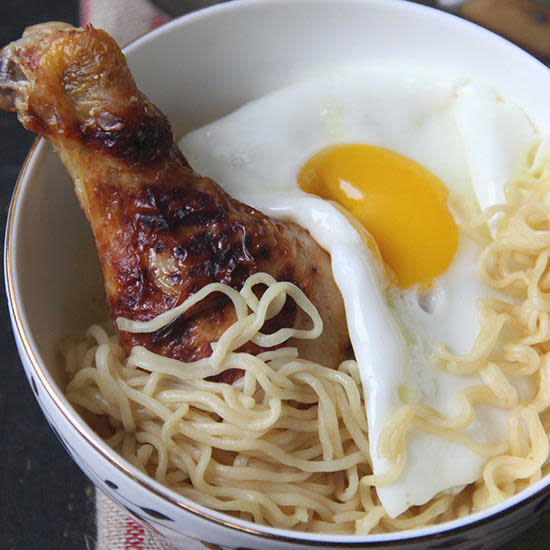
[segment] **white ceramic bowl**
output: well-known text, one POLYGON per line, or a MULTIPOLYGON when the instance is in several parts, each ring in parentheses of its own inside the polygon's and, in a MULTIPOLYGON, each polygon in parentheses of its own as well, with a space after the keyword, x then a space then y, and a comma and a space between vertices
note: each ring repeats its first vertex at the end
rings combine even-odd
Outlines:
MULTIPOLYGON (((550 499, 549 479, 543 480, 503 504, 461 520, 407 532, 363 537, 307 534, 264 527, 240 521, 190 502, 141 474, 106 446, 75 412, 62 393, 62 375, 53 349, 63 336, 85 328, 98 317, 93 302, 102 300, 101 278, 90 231, 75 198, 72 184, 50 147, 43 140, 34 147, 21 173, 9 213, 5 251, 7 292, 16 340, 31 385, 46 417, 70 453, 90 479, 118 503, 176 544, 183 545, 182 533, 224 547, 275 549, 280 548, 344 547, 427 548, 449 544, 456 548, 468 548, 481 537, 494 546, 535 522, 550 499)), ((223 4, 179 19, 137 40, 125 50, 138 85, 171 119, 177 135, 224 115, 247 101, 326 66, 361 61, 407 58, 412 63, 444 63, 463 73, 489 81, 507 97, 522 105, 543 131, 550 135, 550 72, 530 56, 499 37, 455 17, 408 2, 380 0, 253 0, 223 4)))

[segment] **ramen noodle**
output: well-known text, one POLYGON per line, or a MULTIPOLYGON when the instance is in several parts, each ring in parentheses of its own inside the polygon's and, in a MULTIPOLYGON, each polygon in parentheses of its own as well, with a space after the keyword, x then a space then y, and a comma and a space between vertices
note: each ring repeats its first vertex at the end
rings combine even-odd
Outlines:
POLYGON ((108 444, 138 469, 191 500, 257 523, 308 531, 364 534, 407 529, 454 519, 498 503, 541 479, 549 470, 550 393, 550 172, 536 178, 514 182, 506 188, 506 204, 491 207, 480 215, 458 198, 450 196, 450 204, 465 232, 482 246, 478 269, 484 284, 499 291, 504 299, 485 298, 478 304, 481 330, 469 354, 453 355, 441 343, 431 359, 438 367, 462 376, 477 372, 482 382, 460 392, 461 414, 450 419, 419 403, 403 405, 386 425, 379 440, 380 451, 394 466, 383 476, 372 475, 366 414, 358 364, 351 359, 333 369, 301 359, 288 339, 322 337, 322 323, 317 311, 301 290, 288 282, 279 282, 263 272, 250 277, 240 292, 218 282, 207 286, 176 308, 146 323, 118 319, 121 330, 152 332, 166 325, 211 293, 224 293, 233 304, 238 319, 213 346, 212 356, 187 364, 135 347, 127 357, 111 331, 94 324, 83 338, 67 340, 61 349, 69 379, 66 389, 68 399, 84 413, 109 420, 102 434, 108 444), (441 492, 425 505, 412 507, 395 519, 389 517, 377 498, 376 487, 397 480, 407 460, 407 434, 413 430, 426 431, 468 447, 487 459, 481 479, 461 490, 441 492), (476 416, 476 406, 486 403, 509 411, 508 440, 497 445, 482 445, 464 434, 476 416), (288 298, 313 319, 311 330, 282 329, 271 335, 260 332, 265 321, 276 314, 288 298), (232 385, 208 380, 229 369, 240 369, 244 375, 232 385), (533 399, 522 399, 513 381, 526 378, 536 388, 533 399), (255 356, 237 351, 244 344, 251 341, 268 350, 255 356), (259 298, 254 291, 258 284, 265 289, 259 298), (496 228, 494 237, 489 229, 489 221, 496 228))

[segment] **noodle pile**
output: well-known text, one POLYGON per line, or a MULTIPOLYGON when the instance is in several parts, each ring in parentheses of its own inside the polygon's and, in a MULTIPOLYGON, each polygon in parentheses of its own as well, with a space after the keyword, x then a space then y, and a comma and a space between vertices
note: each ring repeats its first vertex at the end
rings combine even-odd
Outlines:
POLYGON ((335 370, 298 358, 297 349, 287 345, 255 356, 235 351, 249 340, 263 347, 281 346, 291 338, 315 338, 322 332, 322 323, 313 305, 294 284, 277 282, 265 273, 251 276, 240 293, 223 284, 210 284, 178 307, 145 324, 118 319, 121 330, 151 332, 167 324, 211 292, 223 292, 233 302, 238 319, 213 346, 212 357, 185 364, 136 347, 127 357, 115 338, 98 325, 91 326, 84 339, 67 341, 61 348, 70 380, 66 389, 68 400, 89 413, 108 419, 108 444, 136 467, 193 501, 263 524, 309 531, 364 534, 412 528, 450 520, 495 504, 536 482, 549 471, 550 391, 550 172, 539 178, 515 182, 507 187, 506 204, 492 207, 480 215, 458 199, 451 201, 462 229, 482 246, 478 272, 487 286, 501 291, 503 299, 483 298, 479 304, 481 331, 470 353, 458 357, 440 345, 432 359, 439 367, 461 376, 479 373, 480 383, 459 393, 462 414, 450 419, 421 404, 403 405, 386 426, 379 441, 381 453, 395 464, 386 476, 372 476, 365 406, 357 362, 345 361, 335 370), (376 486, 396 480, 406 463, 406 441, 409 430, 421 430, 460 442, 488 459, 482 478, 457 494, 441 493, 424 506, 412 507, 396 519, 388 518, 376 495, 376 486), (509 411, 508 441, 488 447, 472 440, 464 432, 475 418, 477 405, 484 403, 509 411), (282 329, 270 335, 260 333, 264 322, 279 312, 288 296, 313 319, 312 330, 282 329), (245 374, 233 385, 206 380, 228 369, 241 369, 245 374), (258 300, 253 290, 260 283, 267 288, 258 300), (497 228, 494 239, 489 230, 489 222, 497 228), (519 391, 521 382, 531 390, 519 391))

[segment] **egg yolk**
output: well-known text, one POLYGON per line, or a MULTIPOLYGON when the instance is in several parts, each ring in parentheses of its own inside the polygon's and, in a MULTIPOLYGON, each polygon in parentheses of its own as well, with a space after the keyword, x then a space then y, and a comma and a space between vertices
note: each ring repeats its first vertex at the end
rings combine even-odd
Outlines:
POLYGON ((458 228, 447 206, 448 190, 438 178, 428 170, 411 159, 382 147, 358 144, 344 144, 326 148, 310 158, 300 171, 298 178, 299 187, 304 191, 338 203, 355 217, 375 239, 383 259, 395 275, 399 287, 406 288, 416 284, 428 287, 434 278, 443 273, 451 263, 458 247, 458 228))

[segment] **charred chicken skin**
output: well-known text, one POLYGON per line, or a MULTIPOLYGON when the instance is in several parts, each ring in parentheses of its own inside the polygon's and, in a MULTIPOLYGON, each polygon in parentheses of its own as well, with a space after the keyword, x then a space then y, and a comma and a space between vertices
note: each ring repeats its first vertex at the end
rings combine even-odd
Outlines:
MULTIPOLYGON (((113 320, 119 317, 145 321, 183 302, 187 297, 210 282, 222 282, 239 290, 250 275, 264 270, 278 280, 290 281, 298 285, 318 308, 325 326, 321 342, 302 344, 300 356, 335 366, 350 353, 342 298, 332 276, 329 256, 300 225, 271 218, 229 196, 213 181, 194 172, 175 143, 170 126, 165 116, 137 89, 121 50, 107 32, 88 26, 79 30, 62 23, 47 23, 28 28, 21 39, 6 46, 0 53, 0 109, 17 112, 22 125, 48 140, 58 152, 75 185, 76 194, 92 228, 103 271, 108 302, 113 320)), ((119 331, 120 342, 127 352, 136 344, 166 356, 189 362, 210 355, 211 345, 235 319, 234 311, 223 295, 214 295, 165 328, 151 334, 135 334, 119 331)), ((307 320, 297 312, 294 303, 288 300, 280 314, 268 323, 267 331, 284 326, 305 326, 307 320)))

